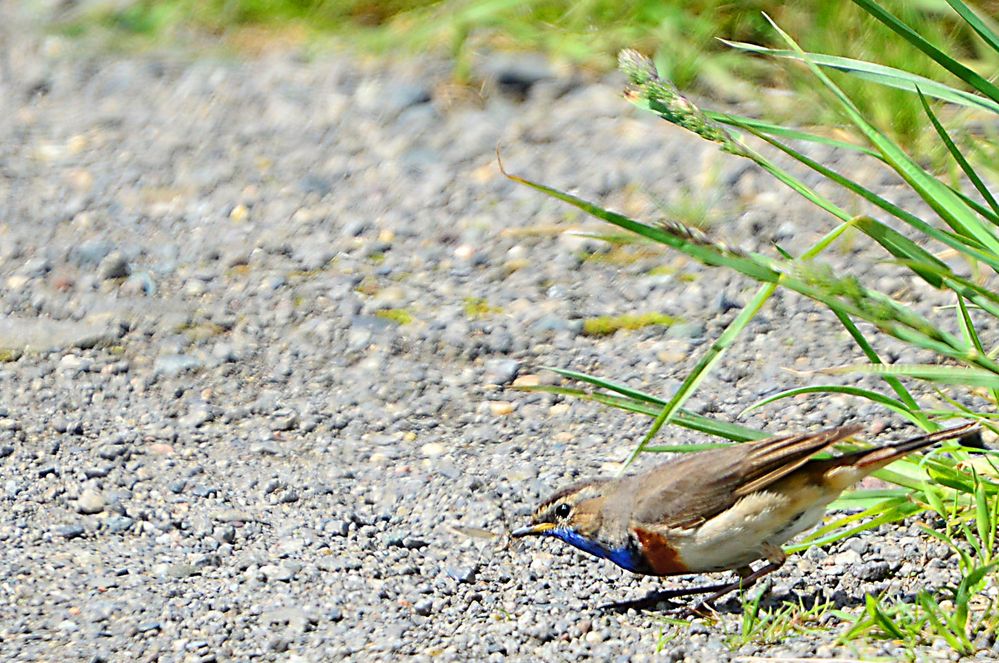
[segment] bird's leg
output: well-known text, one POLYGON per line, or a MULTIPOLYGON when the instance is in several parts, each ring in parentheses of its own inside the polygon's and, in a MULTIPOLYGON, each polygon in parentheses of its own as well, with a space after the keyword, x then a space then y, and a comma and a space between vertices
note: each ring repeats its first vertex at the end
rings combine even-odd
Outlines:
POLYGON ((755 571, 748 565, 737 569, 740 579, 719 589, 695 607, 691 609, 690 613, 695 615, 704 614, 712 609, 712 602, 733 591, 748 589, 761 578, 781 568, 786 561, 787 555, 779 546, 764 544, 763 552, 768 564, 755 571))
POLYGON ((602 606, 604 610, 626 611, 630 609, 637 610, 654 607, 660 602, 687 596, 710 593, 712 595, 688 611, 692 614, 701 615, 711 610, 711 603, 733 591, 750 588, 759 579, 781 568, 788 557, 779 546, 765 544, 763 552, 769 563, 755 572, 749 564, 735 570, 740 577, 736 582, 689 588, 682 588, 654 592, 640 599, 613 603, 602 606))

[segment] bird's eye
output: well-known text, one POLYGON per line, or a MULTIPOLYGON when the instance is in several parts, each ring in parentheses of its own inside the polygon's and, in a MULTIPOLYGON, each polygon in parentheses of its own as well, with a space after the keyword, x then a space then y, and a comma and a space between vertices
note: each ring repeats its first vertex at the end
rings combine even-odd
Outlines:
POLYGON ((569 504, 565 503, 560 503, 555 509, 554 513, 556 517, 561 518, 567 518, 571 512, 571 508, 569 504))

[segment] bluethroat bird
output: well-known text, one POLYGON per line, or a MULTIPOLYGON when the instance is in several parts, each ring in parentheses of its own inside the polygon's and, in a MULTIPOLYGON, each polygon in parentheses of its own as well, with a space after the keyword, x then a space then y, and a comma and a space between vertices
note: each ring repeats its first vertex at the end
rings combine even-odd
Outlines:
POLYGON ((620 608, 654 605, 659 600, 692 594, 713 594, 700 605, 706 607, 729 592, 746 587, 782 566, 787 556, 779 546, 820 522, 826 508, 849 486, 903 456, 940 441, 976 435, 977 425, 972 423, 896 443, 818 460, 811 457, 862 430, 861 426, 846 426, 813 433, 775 437, 682 456, 634 476, 584 481, 560 491, 543 501, 534 512, 531 525, 510 532, 512 536, 549 535, 637 574, 665 576, 735 570, 741 578, 734 583, 660 593, 644 600, 615 604, 620 608), (754 571, 750 563, 766 559, 767 564, 754 571))

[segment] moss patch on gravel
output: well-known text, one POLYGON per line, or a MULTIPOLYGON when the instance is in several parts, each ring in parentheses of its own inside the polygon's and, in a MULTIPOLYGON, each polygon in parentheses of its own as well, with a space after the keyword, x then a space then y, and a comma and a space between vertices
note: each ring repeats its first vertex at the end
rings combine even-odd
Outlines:
POLYGON ((373 314, 377 317, 388 320, 396 324, 401 325, 410 324, 414 319, 413 315, 405 309, 390 308, 377 311, 373 314))
POLYGON ((467 318, 474 319, 482 318, 502 313, 503 309, 499 307, 491 306, 486 299, 477 297, 469 297, 464 300, 464 311, 467 318))
POLYGON ((654 325, 669 326, 679 322, 679 318, 659 313, 646 313, 642 314, 629 314, 617 316, 600 316, 583 319, 583 334, 591 336, 600 336, 609 335, 621 330, 635 330, 654 325))
POLYGON ((5 348, 0 348, 0 363, 12 362, 18 360, 22 356, 23 352, 17 349, 5 348))

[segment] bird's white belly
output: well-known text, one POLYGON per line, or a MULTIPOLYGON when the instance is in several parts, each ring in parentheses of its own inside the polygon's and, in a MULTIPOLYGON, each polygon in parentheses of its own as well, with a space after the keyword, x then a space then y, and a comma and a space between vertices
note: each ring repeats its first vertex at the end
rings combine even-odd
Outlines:
POLYGON ((677 534, 671 533, 669 539, 675 543, 685 565, 692 572, 710 572, 739 568, 764 557, 764 544, 779 546, 793 537, 811 528, 821 520, 830 501, 820 487, 811 486, 795 492, 794 499, 782 493, 763 491, 747 495, 729 509, 696 528, 677 534))

